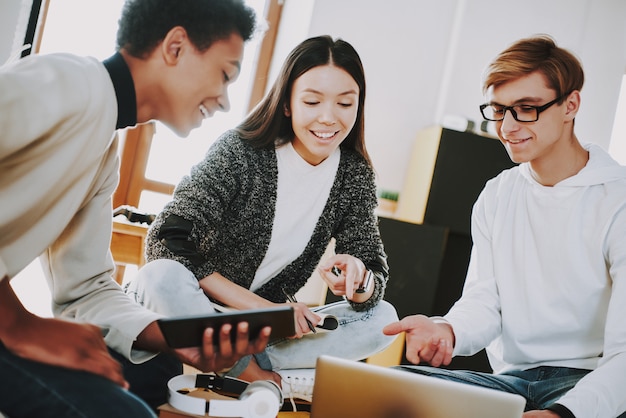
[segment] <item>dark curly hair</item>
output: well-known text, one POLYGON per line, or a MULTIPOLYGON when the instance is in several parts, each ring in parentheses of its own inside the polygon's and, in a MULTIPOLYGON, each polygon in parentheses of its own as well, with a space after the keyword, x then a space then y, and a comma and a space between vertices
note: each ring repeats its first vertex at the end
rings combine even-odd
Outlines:
POLYGON ((227 39, 232 33, 239 33, 245 42, 251 38, 256 28, 256 15, 255 10, 245 4, 243 0, 127 0, 123 7, 117 34, 117 50, 124 49, 134 57, 142 57, 149 53, 164 39, 166 35, 173 27, 180 26, 186 30, 190 40, 197 49, 202 52, 209 48, 216 41, 227 39))

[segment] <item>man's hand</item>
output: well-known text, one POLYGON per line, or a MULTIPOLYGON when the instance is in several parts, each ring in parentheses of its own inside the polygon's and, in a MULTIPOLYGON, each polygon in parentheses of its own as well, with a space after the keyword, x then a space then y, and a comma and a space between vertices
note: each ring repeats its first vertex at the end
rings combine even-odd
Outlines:
POLYGON ((556 413, 552 411, 546 410, 532 410, 534 411, 530 411, 523 413, 522 418, 560 418, 560 416, 556 413))
POLYGON ((127 389, 129 385, 124 378, 121 365, 110 356, 99 327, 89 324, 77 323, 51 318, 41 318, 33 315, 15 330, 9 338, 3 338, 2 340, 8 350, 14 354, 25 359, 54 366, 84 371, 96 374, 106 378, 127 389))
POLYGON ((422 362, 428 363, 432 366, 437 367, 450 364, 454 345, 454 334, 450 325, 434 322, 429 318, 423 315, 412 315, 404 318, 400 321, 389 324, 383 330, 384 335, 396 335, 402 332, 406 333, 406 356, 407 360, 414 364, 418 364, 422 362))
POLYGON ((106 378, 127 389, 128 385, 123 376, 121 365, 110 356, 99 328, 93 325, 66 321, 52 318, 41 318, 31 313, 25 309, 15 294, 7 276, 0 280, 0 339, 8 351, 24 359, 55 366, 84 371, 96 374, 106 378))
POLYGON ((266 347, 271 333, 271 327, 264 327, 261 331, 256 339, 252 341, 249 340, 248 325, 245 321, 237 324, 237 331, 234 347, 231 341, 230 333, 232 328, 230 324, 223 325, 220 331, 219 342, 219 347, 213 347, 213 334, 214 330, 211 327, 206 329, 203 336, 203 347, 176 349, 175 353, 181 361, 194 367, 204 372, 208 372, 213 371, 217 372, 223 369, 232 367, 239 359, 245 356, 263 351, 266 347))

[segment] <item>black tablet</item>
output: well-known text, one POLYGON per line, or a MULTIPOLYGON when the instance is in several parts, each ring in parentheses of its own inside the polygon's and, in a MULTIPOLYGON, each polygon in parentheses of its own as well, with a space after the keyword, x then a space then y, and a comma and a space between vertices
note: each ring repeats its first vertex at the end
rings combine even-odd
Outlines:
POLYGON ((157 321, 168 345, 173 348, 195 347, 202 345, 202 336, 205 329, 209 327, 213 328, 214 345, 219 343, 219 332, 223 324, 232 324, 233 328, 231 335, 233 343, 236 335, 236 327, 239 322, 247 322, 249 326, 249 334, 251 339, 255 339, 265 326, 271 326, 272 330, 270 337, 271 342, 278 339, 292 336, 296 334, 293 308, 288 306, 260 309, 222 312, 199 316, 194 316, 163 318, 157 321))

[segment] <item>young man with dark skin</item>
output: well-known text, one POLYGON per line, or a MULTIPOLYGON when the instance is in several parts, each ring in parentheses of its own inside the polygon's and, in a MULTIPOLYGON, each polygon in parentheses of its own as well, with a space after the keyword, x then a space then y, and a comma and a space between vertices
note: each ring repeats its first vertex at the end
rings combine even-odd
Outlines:
POLYGON ((217 371, 233 365, 240 357, 264 350, 271 330, 265 327, 258 338, 250 343, 246 323, 237 324, 235 343, 230 343, 230 325, 219 330, 205 329, 203 347, 172 350, 166 344, 156 322, 160 316, 131 301, 112 278, 114 265, 109 249, 112 217, 111 197, 117 185, 119 163, 117 130, 158 119, 183 138, 215 112, 229 110, 227 87, 239 76, 244 44, 253 35, 256 23, 255 12, 240 0, 128 0, 124 6, 117 36, 117 52, 105 61, 65 54, 33 55, 0 68, 0 253, 0 385, 0 411, 10 416, 65 417, 75 416, 108 417, 118 416, 153 417, 154 412, 130 392, 120 364, 111 356, 118 353, 136 364, 147 361, 163 351, 203 371, 217 371), (54 318, 41 318, 27 311, 14 293, 9 281, 38 256, 51 290, 54 318), (211 345, 213 332, 221 332, 218 348, 211 345))
POLYGON ((494 121, 498 137, 517 166, 505 171, 487 183, 473 208, 472 219, 473 251, 462 296, 444 317, 410 316, 387 326, 384 331, 388 336, 406 332, 406 358, 414 364, 425 362, 431 366, 404 366, 410 371, 519 394, 527 399, 525 417, 613 418, 626 416, 626 329, 623 325, 626 307, 626 167, 620 166, 600 146, 580 142, 574 131, 574 120, 580 108, 584 73, 578 59, 547 36, 537 36, 516 42, 497 56, 487 69, 483 86, 487 101, 480 109, 486 120, 494 121), (485 347, 487 351, 494 374, 437 368, 449 364, 453 355, 473 355, 485 347))

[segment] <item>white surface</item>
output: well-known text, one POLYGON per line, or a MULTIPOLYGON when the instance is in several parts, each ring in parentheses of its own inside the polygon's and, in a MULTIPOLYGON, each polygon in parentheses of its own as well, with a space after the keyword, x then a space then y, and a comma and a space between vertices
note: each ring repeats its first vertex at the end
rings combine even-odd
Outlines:
POLYGON ((44 317, 52 317, 51 302, 51 297, 49 289, 42 272, 39 261, 35 260, 14 278, 11 280, 11 284, 16 294, 26 309, 37 315, 44 317))

